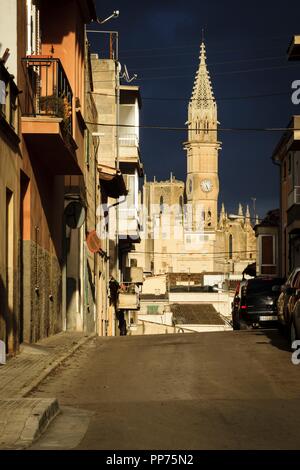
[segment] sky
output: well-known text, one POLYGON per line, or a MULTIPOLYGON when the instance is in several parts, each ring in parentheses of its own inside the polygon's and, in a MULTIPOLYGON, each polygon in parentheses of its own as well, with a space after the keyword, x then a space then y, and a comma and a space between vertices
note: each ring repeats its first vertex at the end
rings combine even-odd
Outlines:
MULTIPOLYGON (((300 0, 290 0, 286 2, 265 0, 246 2, 231 0, 187 1, 171 0, 96 0, 98 18, 106 18, 115 10, 120 10, 120 16, 103 25, 92 25, 96 29, 107 30, 111 29, 119 32, 120 61, 122 65, 126 64, 130 75, 137 74, 138 78, 132 84, 139 85, 143 102, 140 124, 184 128, 187 120, 187 108, 199 62, 199 54, 203 29, 207 53, 207 62, 218 107, 218 119, 222 128, 285 128, 293 114, 300 114, 300 105, 293 105, 291 98, 291 85, 294 80, 300 80, 300 62, 293 63, 287 62, 286 51, 293 35, 300 34, 300 0)), ((220 193, 219 204, 224 203, 228 213, 236 213, 239 203, 253 207, 252 197, 256 199, 257 214, 262 218, 267 211, 279 207, 279 171, 270 159, 282 132, 246 132, 219 132, 219 139, 222 143, 219 159, 220 193)), ((172 171, 176 178, 186 181, 186 154, 182 146, 188 137, 186 132, 165 131, 141 129, 140 138, 141 155, 148 181, 155 176, 159 180, 167 179, 172 171)), ((98 52, 100 57, 107 57, 107 44, 104 40, 105 35, 90 34, 92 52, 98 52)))

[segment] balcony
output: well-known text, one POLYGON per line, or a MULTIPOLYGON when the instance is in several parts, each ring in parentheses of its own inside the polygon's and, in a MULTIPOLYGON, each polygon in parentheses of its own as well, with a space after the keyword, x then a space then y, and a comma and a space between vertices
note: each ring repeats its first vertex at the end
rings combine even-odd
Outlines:
POLYGON ((288 198, 288 209, 292 207, 294 205, 300 205, 300 186, 297 186, 289 193, 288 198))
POLYGON ((122 209, 120 205, 119 214, 119 236, 120 240, 128 240, 133 243, 140 243, 140 227, 139 212, 136 207, 126 207, 122 209))
POLYGON ((139 171, 141 177, 143 173, 143 166, 140 160, 139 140, 138 136, 134 133, 126 134, 121 133, 119 137, 119 158, 120 164, 126 167, 128 165, 137 167, 139 171))
POLYGON ((287 225, 289 226, 289 230, 290 230, 294 227, 298 227, 300 218, 300 186, 295 186, 293 190, 289 193, 288 197, 287 216, 287 225))
POLYGON ((73 138, 73 93, 64 69, 59 59, 42 56, 31 56, 21 60, 26 80, 25 101, 25 108, 22 119, 22 133, 29 149, 39 160, 43 159, 42 163, 50 173, 57 175, 74 174, 82 174, 81 170, 77 162, 76 153, 77 146, 73 138))
POLYGON ((117 305, 118 309, 129 310, 139 310, 140 308, 140 296, 138 287, 134 284, 123 283, 124 288, 123 291, 119 292, 117 305))
POLYGON ((129 147, 134 147, 139 148, 139 140, 136 134, 124 134, 119 137, 119 142, 120 146, 129 147))

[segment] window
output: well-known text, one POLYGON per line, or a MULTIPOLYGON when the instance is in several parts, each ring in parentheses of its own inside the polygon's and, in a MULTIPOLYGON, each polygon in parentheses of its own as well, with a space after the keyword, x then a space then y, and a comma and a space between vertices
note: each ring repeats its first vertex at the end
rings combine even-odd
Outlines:
POLYGON ((158 314, 158 310, 159 306, 157 305, 148 305, 147 308, 147 314, 152 315, 158 314))
POLYGON ((231 233, 229 236, 229 259, 232 259, 233 257, 233 237, 231 233))
POLYGON ((275 255, 275 240, 273 235, 262 235, 260 238, 260 242, 261 264, 261 274, 276 274, 275 255))
POLYGON ((288 170, 289 174, 291 174, 292 168, 292 153, 289 153, 288 160, 288 170))
POLYGON ((6 113, 5 114, 6 107, 6 85, 5 81, 1 79, 1 75, 0 77, 0 111, 5 117, 6 113))
POLYGON ((10 126, 17 134, 18 130, 18 117, 17 113, 18 105, 18 91, 17 87, 6 69, 3 64, 0 63, 0 114, 6 121, 10 126))
POLYGON ((160 198, 160 213, 161 215, 164 211, 164 200, 162 195, 160 198))

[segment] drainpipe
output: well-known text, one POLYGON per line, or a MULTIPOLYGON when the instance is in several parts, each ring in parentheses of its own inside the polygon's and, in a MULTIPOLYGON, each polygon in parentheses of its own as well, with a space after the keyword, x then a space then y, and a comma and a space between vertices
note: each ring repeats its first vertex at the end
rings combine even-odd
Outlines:
MULTIPOLYGON (((281 163, 273 158, 272 159, 273 164, 279 167, 279 177, 280 199, 280 216, 278 240, 277 252, 278 258, 278 262, 279 274, 282 278, 284 270, 284 275, 286 275, 286 263, 283 270, 283 268, 282 257, 283 257, 282 248, 282 233, 283 229, 282 216, 282 204, 281 183, 281 163)), ((284 250, 284 256, 286 259, 286 245, 285 243, 284 250)))
MULTIPOLYGON (((116 162, 115 160, 116 169, 119 170, 119 135, 120 113, 120 87, 119 64, 119 43, 118 45, 119 39, 118 32, 115 32, 116 38, 116 49, 115 66, 116 88, 116 162)), ((117 281, 120 282, 121 278, 120 274, 119 259, 119 205, 116 205, 116 252, 117 256, 116 257, 116 261, 117 281)))

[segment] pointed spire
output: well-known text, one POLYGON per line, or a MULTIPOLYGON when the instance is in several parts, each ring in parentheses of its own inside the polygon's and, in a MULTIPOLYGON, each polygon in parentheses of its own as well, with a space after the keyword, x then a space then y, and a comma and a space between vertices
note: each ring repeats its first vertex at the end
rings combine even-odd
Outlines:
POLYGON ((241 203, 240 202, 239 207, 238 213, 239 217, 243 218, 243 208, 241 203))
POLYGON ((192 96, 192 105, 199 109, 203 109, 211 107, 215 102, 215 100, 212 88, 209 72, 207 68, 206 59, 206 49, 204 41, 202 41, 200 49, 200 64, 198 70, 196 74, 192 96))
POLYGON ((219 225, 222 229, 224 227, 224 223, 226 219, 225 207, 224 203, 222 203, 220 215, 219 221, 219 225))
POLYGON ((251 223, 251 217, 250 212, 249 205, 247 205, 245 219, 245 223, 248 225, 252 224, 251 223))

